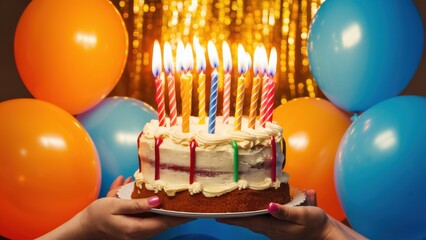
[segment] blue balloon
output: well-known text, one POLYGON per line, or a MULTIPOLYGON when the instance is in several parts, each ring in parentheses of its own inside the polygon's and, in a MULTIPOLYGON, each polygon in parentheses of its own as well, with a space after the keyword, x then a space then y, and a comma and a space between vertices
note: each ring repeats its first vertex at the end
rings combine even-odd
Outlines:
POLYGON ((230 225, 222 223, 217 222, 213 219, 199 219, 171 228, 149 239, 154 240, 222 240, 239 239, 262 240, 268 240, 269 238, 262 234, 252 232, 252 231, 243 227, 230 225))
POLYGON ((354 121, 348 129, 342 139, 336 155, 335 168, 335 183, 339 199, 350 223, 354 229, 371 239, 426 239, 426 207, 425 203, 426 195, 426 148, 424 144, 426 133, 426 97, 412 96, 398 96, 379 103, 367 110, 354 121))
POLYGON ((424 46, 424 31, 421 16, 412 1, 408 0, 327 0, 320 7, 311 24, 308 41, 308 53, 311 71, 319 87, 329 100, 341 108, 351 112, 362 112, 377 103, 386 99, 397 96, 407 85, 416 71, 421 59, 424 46))
POLYGON ((111 184, 120 174, 126 178, 133 175, 138 168, 138 154, 137 139, 143 128, 146 123, 157 117, 157 113, 152 107, 145 103, 135 99, 124 97, 110 97, 105 99, 95 107, 77 116, 77 118, 82 124, 93 140, 99 155, 100 159, 102 175, 101 188, 99 197, 104 197, 108 192, 111 184))

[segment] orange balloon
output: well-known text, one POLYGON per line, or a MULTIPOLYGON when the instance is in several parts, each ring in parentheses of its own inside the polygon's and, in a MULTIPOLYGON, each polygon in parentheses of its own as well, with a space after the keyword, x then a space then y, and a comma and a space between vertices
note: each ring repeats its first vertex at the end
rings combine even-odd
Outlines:
POLYGON ((301 189, 314 189, 317 193, 318 206, 322 208, 329 214, 335 218, 341 220, 345 219, 345 215, 339 202, 334 182, 334 165, 335 157, 340 141, 351 122, 348 116, 342 111, 329 102, 323 99, 301 98, 296 98, 278 107, 274 111, 274 121, 278 122, 283 128, 283 135, 286 141, 286 164, 284 169, 290 176, 290 184, 301 189))
POLYGON ((65 222, 88 205, 97 198, 100 188, 101 173, 99 159, 96 149, 89 135, 83 127, 72 115, 60 108, 50 103, 34 99, 14 99, 0 103, 0 147, 1 151, 0 166, 0 235, 12 239, 33 239, 46 233, 65 222))
POLYGON ((93 107, 108 95, 118 82, 124 69, 128 53, 128 36, 124 22, 120 14, 111 2, 107 0, 93 0, 89 1, 83 0, 64 1, 32 0, 21 16, 16 29, 14 47, 17 69, 25 85, 34 97, 54 104, 75 115, 85 111, 93 107))

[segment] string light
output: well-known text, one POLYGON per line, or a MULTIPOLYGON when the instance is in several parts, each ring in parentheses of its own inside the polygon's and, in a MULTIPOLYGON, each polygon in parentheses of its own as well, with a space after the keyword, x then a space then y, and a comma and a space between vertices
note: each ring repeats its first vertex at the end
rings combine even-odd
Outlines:
MULTIPOLYGON (((191 43, 195 35, 198 39, 199 45, 205 49, 209 40, 213 41, 217 47, 221 46, 223 41, 228 41, 231 50, 233 66, 232 79, 231 114, 234 110, 238 74, 237 69, 237 47, 240 42, 252 58, 256 46, 263 45, 269 51, 274 46, 278 52, 277 72, 275 79, 276 83, 275 106, 297 97, 307 96, 314 98, 322 95, 309 70, 308 49, 308 38, 310 22, 324 0, 245 0, 165 0, 161 1, 151 0, 113 0, 121 14, 129 32, 129 55, 126 70, 111 95, 127 95, 141 100, 155 107, 152 79, 145 76, 150 76, 153 40, 158 39, 162 47, 167 40, 170 44, 175 54, 178 39, 185 43, 191 43)), ((249 111, 250 92, 253 75, 250 70, 247 75, 244 115, 248 115, 249 111)), ((218 69, 219 73, 219 99, 223 92, 224 70, 221 64, 218 69)), ((192 115, 196 115, 199 107, 194 103, 192 107, 192 115)), ((218 99, 218 108, 221 109, 222 100, 218 99)), ((222 59, 222 50, 218 49, 220 59, 222 59)), ((207 73, 212 71, 207 63, 207 73)), ((194 78, 198 78, 198 73, 194 71, 194 78)), ((206 84, 207 94, 211 86, 206 84)), ((193 94, 196 94, 196 86, 193 86, 193 94)), ((181 99, 177 98, 179 107, 181 99)), ((179 97, 179 87, 176 93, 179 97)), ((179 84, 178 77, 175 84, 179 84)), ((178 106, 179 115, 181 110, 178 106)))

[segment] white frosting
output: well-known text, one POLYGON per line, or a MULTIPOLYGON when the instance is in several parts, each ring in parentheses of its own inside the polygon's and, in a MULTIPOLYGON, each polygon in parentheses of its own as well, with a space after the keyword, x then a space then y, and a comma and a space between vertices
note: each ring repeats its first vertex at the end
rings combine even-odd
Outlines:
POLYGON ((245 118, 242 119, 242 126, 241 131, 234 131, 233 124, 233 117, 229 118, 229 124, 222 124, 222 118, 218 117, 216 120, 215 134, 208 134, 208 121, 204 124, 198 124, 198 117, 191 117, 190 132, 186 133, 182 133, 181 118, 179 117, 177 126, 169 127, 170 121, 167 119, 165 127, 159 127, 159 123, 158 120, 152 120, 144 126, 143 133, 143 137, 147 139, 162 138, 170 138, 175 143, 185 146, 189 146, 190 141, 194 138, 197 142, 199 147, 207 149, 217 148, 218 146, 227 145, 233 140, 237 142, 240 149, 249 149, 256 145, 269 146, 270 144, 270 136, 274 136, 277 141, 281 140, 283 129, 276 123, 267 122, 265 128, 261 127, 257 122, 255 129, 247 128, 248 120, 245 118))
POLYGON ((167 127, 159 127, 156 119, 145 125, 140 141, 139 155, 142 162, 142 173, 135 171, 136 186, 141 187, 144 182, 147 189, 155 192, 164 191, 170 196, 174 196, 177 192, 188 190, 191 195, 201 193, 207 197, 215 197, 237 189, 246 189, 263 190, 269 188, 278 188, 282 182, 288 182, 288 175, 282 172, 282 166, 284 158, 280 145, 282 138, 282 128, 276 123, 266 123, 265 129, 257 124, 255 129, 247 129, 247 119, 243 119, 241 131, 233 131, 233 117, 229 118, 229 125, 222 124, 222 119, 218 116, 215 134, 209 134, 207 124, 199 125, 197 117, 191 117, 190 133, 182 133, 180 123, 182 119, 178 118, 178 126, 168 127, 169 122, 167 118, 167 127), (189 185, 189 167, 190 151, 189 144, 192 139, 196 139, 198 146, 196 150, 196 168, 195 182, 189 185), (165 167, 160 167, 160 180, 154 180, 155 169, 154 164, 154 152, 155 142, 154 138, 163 137, 163 142, 160 147, 160 164, 165 167), (277 155, 276 181, 272 183, 270 166, 271 157, 270 136, 275 136, 277 155), (237 142, 239 150, 239 171, 238 182, 234 182, 233 173, 233 155, 234 151, 231 145, 232 139, 237 142))

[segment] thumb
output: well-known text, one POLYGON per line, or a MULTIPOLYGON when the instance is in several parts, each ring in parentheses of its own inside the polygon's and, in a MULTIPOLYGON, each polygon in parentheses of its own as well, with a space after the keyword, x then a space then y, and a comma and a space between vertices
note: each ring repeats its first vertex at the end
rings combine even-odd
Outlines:
POLYGON ((149 210, 153 207, 155 207, 159 205, 160 204, 160 200, 158 196, 153 196, 153 197, 141 199, 134 199, 130 200, 116 201, 116 202, 112 208, 112 214, 122 215, 143 213, 149 210))
POLYGON ((281 205, 276 203, 270 203, 268 207, 268 210, 271 215, 276 218, 279 219, 295 223, 302 224, 304 221, 306 217, 306 213, 305 212, 306 208, 302 207, 297 207, 281 205))

